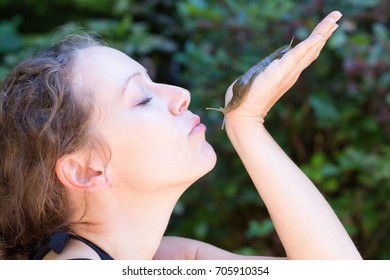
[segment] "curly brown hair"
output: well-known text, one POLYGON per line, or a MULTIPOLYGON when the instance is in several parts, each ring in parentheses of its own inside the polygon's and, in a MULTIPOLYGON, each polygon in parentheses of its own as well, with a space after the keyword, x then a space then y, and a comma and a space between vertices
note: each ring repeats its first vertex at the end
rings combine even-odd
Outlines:
POLYGON ((90 102, 82 102, 80 98, 75 98, 75 92, 81 90, 72 84, 73 70, 77 53, 81 50, 89 47, 105 45, 100 40, 88 34, 79 34, 69 36, 47 49, 42 51, 33 57, 21 62, 12 69, 0 86, 0 149, 1 153, 0 164, 0 259, 28 259, 33 257, 36 251, 54 231, 69 229, 67 221, 71 212, 64 190, 56 175, 55 170, 56 161, 62 156, 84 147, 89 139, 89 123, 93 112, 90 102))

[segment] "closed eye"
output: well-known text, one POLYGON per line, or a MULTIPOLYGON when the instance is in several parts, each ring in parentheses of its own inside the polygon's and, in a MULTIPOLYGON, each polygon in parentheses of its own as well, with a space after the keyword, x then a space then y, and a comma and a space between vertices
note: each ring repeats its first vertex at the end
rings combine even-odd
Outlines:
POLYGON ((137 104, 137 106, 141 106, 145 105, 150 102, 153 98, 152 97, 148 97, 142 101, 141 102, 137 104))

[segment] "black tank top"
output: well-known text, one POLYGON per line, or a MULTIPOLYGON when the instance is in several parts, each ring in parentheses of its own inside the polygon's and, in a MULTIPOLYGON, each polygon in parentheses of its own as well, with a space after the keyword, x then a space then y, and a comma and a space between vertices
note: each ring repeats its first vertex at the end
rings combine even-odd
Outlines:
MULTIPOLYGON (((64 248, 70 237, 71 238, 78 240, 82 242, 88 246, 96 252, 102 260, 113 260, 113 258, 109 255, 106 252, 90 241, 80 236, 74 235, 61 231, 52 234, 49 240, 45 245, 40 248, 34 258, 35 260, 39 260, 43 259, 45 255, 51 251, 55 252, 56 254, 60 254, 64 248)), ((74 258, 71 260, 88 260, 88 258, 74 258)))

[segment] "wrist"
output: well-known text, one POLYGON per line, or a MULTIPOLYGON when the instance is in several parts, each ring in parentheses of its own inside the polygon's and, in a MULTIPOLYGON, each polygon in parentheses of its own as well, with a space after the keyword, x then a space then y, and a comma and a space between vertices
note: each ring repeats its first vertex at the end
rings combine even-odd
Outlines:
POLYGON ((233 145, 237 143, 245 141, 245 139, 253 138, 255 134, 257 134, 262 131, 266 131, 264 124, 264 119, 261 117, 234 116, 228 116, 231 114, 227 114, 225 120, 225 126, 226 132, 229 138, 233 145))

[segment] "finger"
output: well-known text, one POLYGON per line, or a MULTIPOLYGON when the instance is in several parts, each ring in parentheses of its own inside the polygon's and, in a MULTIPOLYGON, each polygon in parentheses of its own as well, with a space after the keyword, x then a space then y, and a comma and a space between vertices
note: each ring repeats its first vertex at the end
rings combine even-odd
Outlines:
MULTIPOLYGON (((276 84, 278 84, 278 91, 270 100, 270 104, 262 104, 267 108, 272 106, 274 102, 296 82, 302 71, 310 65, 318 56, 328 39, 338 26, 336 23, 342 16, 340 12, 336 11, 326 16, 316 27, 308 38, 286 53, 281 59, 277 59, 268 65, 264 72, 256 78, 252 87, 256 88, 256 83, 261 83, 264 91, 267 92, 264 87, 272 88, 276 84), (263 83, 263 81, 267 81, 267 83, 263 83)), ((231 89, 229 88, 226 96, 226 103, 231 97, 231 89)))
POLYGON ((314 29, 311 34, 311 35, 318 34, 324 34, 328 33, 328 29, 332 27, 342 16, 341 12, 335 11, 326 16, 314 29))
POLYGON ((296 59, 295 63, 299 63, 302 58, 309 58, 309 60, 317 57, 316 54, 322 49, 326 42, 333 33, 337 28, 338 26, 332 16, 328 16, 318 25, 316 30, 312 32, 312 33, 307 39, 303 41, 294 48, 289 52, 292 57, 296 59))
POLYGON ((272 75, 269 79, 278 81, 279 87, 283 92, 288 90, 296 81, 302 72, 304 70, 317 58, 329 37, 337 27, 336 25, 332 30, 328 30, 328 34, 324 34, 326 37, 320 34, 315 34, 310 37, 299 44, 294 48, 288 52, 279 60, 275 60, 268 66, 264 72, 265 76, 272 75))
POLYGON ((341 18, 342 14, 338 11, 334 11, 324 18, 316 27, 308 38, 299 44, 287 53, 285 57, 286 66, 289 67, 293 66, 299 70, 298 63, 302 62, 302 59, 304 59, 302 66, 307 67, 313 60, 317 58, 319 53, 323 47, 325 45, 326 41, 337 28, 339 26, 335 23, 341 18))
POLYGON ((279 72, 284 76, 289 76, 289 75, 302 72, 305 68, 309 66, 312 61, 318 56, 319 49, 321 49, 324 44, 324 36, 317 34, 303 41, 284 55, 280 60, 281 63, 279 65, 280 67, 279 72))
POLYGON ((317 58, 324 46, 326 42, 333 32, 337 29, 338 25, 334 23, 325 29, 320 30, 321 33, 315 33, 311 35, 305 40, 300 43, 295 47, 284 55, 281 59, 283 62, 282 66, 280 70, 284 75, 300 73, 306 68, 317 58))

